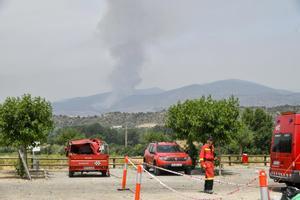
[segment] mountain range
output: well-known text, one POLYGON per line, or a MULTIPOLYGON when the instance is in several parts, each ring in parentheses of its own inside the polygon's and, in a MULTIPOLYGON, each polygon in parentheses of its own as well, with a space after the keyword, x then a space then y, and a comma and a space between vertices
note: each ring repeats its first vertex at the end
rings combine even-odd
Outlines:
POLYGON ((197 98, 210 95, 216 99, 220 99, 227 98, 232 95, 239 98, 241 106, 261 106, 270 107, 282 105, 300 105, 300 93, 291 92, 291 91, 275 89, 259 84, 247 81, 232 79, 203 84, 195 84, 171 90, 166 91, 159 88, 154 88, 135 90, 133 94, 119 100, 108 108, 105 104, 110 96, 110 92, 98 94, 90 96, 73 98, 53 103, 54 114, 59 115, 83 116, 92 115, 97 115, 110 112, 149 112, 158 111, 166 109, 171 105, 184 100, 197 98))

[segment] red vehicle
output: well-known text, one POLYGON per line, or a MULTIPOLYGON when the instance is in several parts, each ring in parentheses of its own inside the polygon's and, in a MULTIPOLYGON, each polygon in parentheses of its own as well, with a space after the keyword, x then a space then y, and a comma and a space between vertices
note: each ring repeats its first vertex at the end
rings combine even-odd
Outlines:
POLYGON ((271 146, 270 159, 270 166, 269 175, 274 181, 287 183, 285 184, 290 185, 300 185, 300 114, 290 112, 286 112, 277 117, 276 122, 275 129, 273 133, 271 146))
POLYGON ((79 140, 73 140, 69 142, 66 148, 66 156, 68 157, 69 171, 69 177, 73 177, 75 172, 101 172, 102 176, 110 176, 109 169, 109 163, 108 146, 105 142, 98 139, 83 139, 79 140))
MULTIPOLYGON (((155 143, 150 143, 146 149, 144 155, 144 163, 145 163, 163 168, 165 168, 177 171, 185 171, 186 174, 191 174, 192 165, 192 161, 188 154, 183 151, 176 142, 157 142, 155 143)), ((161 170, 154 168, 154 174, 157 175, 161 174, 161 170)), ((150 167, 148 165, 144 164, 144 168, 148 171, 150 167)))

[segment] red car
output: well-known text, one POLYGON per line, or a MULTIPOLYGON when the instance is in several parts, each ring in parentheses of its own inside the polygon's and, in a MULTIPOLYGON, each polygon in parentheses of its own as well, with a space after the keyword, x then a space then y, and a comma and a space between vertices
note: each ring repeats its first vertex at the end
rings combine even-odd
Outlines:
POLYGON ((105 142, 98 139, 83 139, 79 140, 71 140, 66 148, 66 156, 68 157, 69 171, 69 177, 73 177, 75 172, 101 172, 102 176, 109 176, 109 163, 108 146, 105 142))
MULTIPOLYGON (((192 166, 192 161, 188 154, 183 151, 177 143, 173 142, 157 142, 155 143, 150 143, 146 149, 144 155, 144 168, 149 171, 150 166, 146 164, 148 164, 159 167, 169 169, 175 171, 183 171, 187 174, 191 174, 192 166)), ((162 171, 158 169, 154 167, 154 174, 156 175, 160 175, 162 171)))

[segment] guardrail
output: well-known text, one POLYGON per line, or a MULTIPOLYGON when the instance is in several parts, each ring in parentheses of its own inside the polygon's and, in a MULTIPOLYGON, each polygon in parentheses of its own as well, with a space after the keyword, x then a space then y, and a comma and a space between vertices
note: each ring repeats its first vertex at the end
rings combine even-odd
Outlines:
MULTIPOLYGON (((66 158, 57 158, 41 157, 37 156, 35 157, 39 162, 39 166, 47 168, 63 167, 67 167, 68 165, 68 159, 66 158)), ((242 156, 233 154, 231 155, 221 155, 220 158, 221 156, 220 164, 227 164, 230 166, 234 164, 242 164, 242 156)), ((248 163, 263 164, 264 164, 266 167, 269 162, 269 155, 248 155, 249 161, 248 159, 248 163)), ((19 158, 17 157, 0 157, 0 167, 10 167, 15 166, 16 163, 19 158)), ((112 166, 112 168, 116 168, 118 166, 122 166, 124 163, 124 157, 110 157, 110 166, 112 166)), ((144 160, 142 156, 138 156, 136 157, 131 157, 132 160, 140 163, 144 160)), ((33 159, 32 157, 28 157, 28 162, 29 166, 33 166, 33 159)))

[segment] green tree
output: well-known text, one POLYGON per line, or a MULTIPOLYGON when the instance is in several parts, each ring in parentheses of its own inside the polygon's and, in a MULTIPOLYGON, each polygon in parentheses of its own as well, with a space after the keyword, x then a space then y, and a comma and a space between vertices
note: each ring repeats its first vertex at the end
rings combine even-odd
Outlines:
POLYGON ((242 116, 242 121, 247 127, 247 128, 253 132, 253 145, 254 153, 268 153, 270 149, 270 143, 272 135, 273 127, 273 119, 271 115, 261 108, 254 109, 248 108, 246 108, 243 113, 242 116))
POLYGON ((61 128, 58 132, 55 139, 54 139, 56 144, 62 145, 66 145, 68 141, 76 139, 82 139, 86 137, 85 135, 80 132, 76 129, 71 127, 67 127, 65 128, 61 128))
POLYGON ((147 144, 152 142, 169 141, 172 139, 166 134, 162 132, 148 131, 142 136, 142 141, 147 144))
POLYGON ((37 141, 38 142, 42 143, 46 141, 49 132, 53 130, 52 111, 51 104, 43 98, 39 97, 32 97, 29 93, 20 97, 8 97, 0 107, 0 133, 2 142, 1 143, 8 146, 13 146, 21 149, 25 156, 26 161, 27 156, 26 151, 29 146, 35 146, 37 141))
POLYGON ((253 141, 254 133, 243 123, 242 122, 240 128, 234 137, 233 141, 232 139, 228 146, 229 147, 228 150, 229 153, 237 153, 237 151, 240 155, 247 150, 252 148, 251 145, 253 145, 253 141))
POLYGON ((229 142, 233 137, 234 133, 236 133, 240 127, 240 123, 238 119, 239 115, 239 106, 238 99, 234 98, 233 96, 227 99, 219 100, 214 100, 210 96, 194 100, 188 100, 183 103, 180 102, 170 107, 167 114, 167 118, 166 122, 167 126, 173 129, 176 133, 177 138, 187 140, 187 144, 189 144, 189 149, 190 155, 193 159, 195 161, 197 157, 197 153, 196 149, 193 144, 193 141, 201 142, 204 143, 209 135, 213 136, 215 141, 218 146, 223 145, 229 142))

